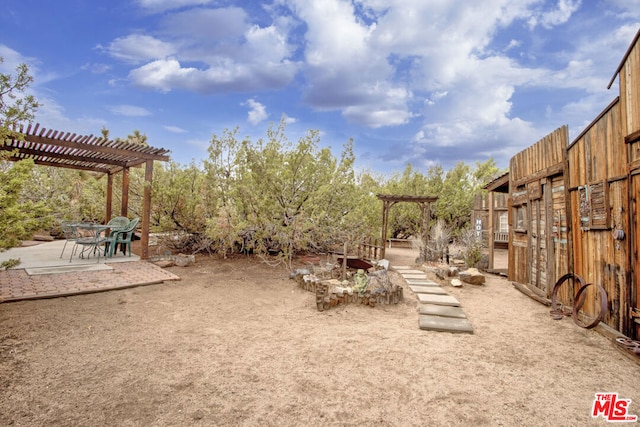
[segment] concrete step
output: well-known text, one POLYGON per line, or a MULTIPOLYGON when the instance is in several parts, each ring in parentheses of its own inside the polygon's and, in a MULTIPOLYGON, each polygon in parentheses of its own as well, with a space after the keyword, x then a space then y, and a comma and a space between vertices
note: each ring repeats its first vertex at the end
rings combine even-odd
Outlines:
POLYGON ((460 307, 459 301, 454 297, 450 295, 445 295, 423 294, 417 294, 418 300, 422 303, 439 305, 460 307))
POLYGON ((443 317, 462 318, 466 318, 465 314, 460 307, 446 306, 430 304, 421 304, 419 307, 419 314, 424 315, 439 316, 443 317))
POLYGON ((429 294, 444 295, 448 295, 448 293, 443 289, 439 287, 435 286, 424 286, 410 285, 409 287, 414 293, 419 294, 429 294))
POLYGON ((419 320, 419 329, 435 331, 458 333, 473 333, 473 329, 470 323, 467 319, 456 318, 428 315, 420 315, 419 320))

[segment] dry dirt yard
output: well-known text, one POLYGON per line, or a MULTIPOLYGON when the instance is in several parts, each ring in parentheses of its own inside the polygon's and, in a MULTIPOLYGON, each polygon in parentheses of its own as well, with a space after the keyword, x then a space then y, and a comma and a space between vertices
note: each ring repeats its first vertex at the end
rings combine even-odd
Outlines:
MULTIPOLYGON (((416 297, 405 287, 405 300, 397 305, 372 307, 349 305, 318 313, 313 295, 296 287, 285 269, 267 267, 254 258, 240 257, 228 260, 198 258, 195 266, 170 268, 182 281, 87 295, 36 301, 0 304, 0 425, 5 426, 376 426, 574 426, 607 425, 603 418, 590 418, 595 392, 617 392, 621 398, 631 399, 630 413, 640 415, 640 366, 619 352, 609 338, 575 325, 570 319, 552 320, 548 308, 519 293, 503 278, 491 276, 484 287, 445 288, 460 301, 475 330, 472 336, 419 330, 416 297)), ((410 265, 414 255, 396 252, 389 257, 394 265, 410 265)), ((401 276, 392 272, 392 280, 401 283, 401 276)))

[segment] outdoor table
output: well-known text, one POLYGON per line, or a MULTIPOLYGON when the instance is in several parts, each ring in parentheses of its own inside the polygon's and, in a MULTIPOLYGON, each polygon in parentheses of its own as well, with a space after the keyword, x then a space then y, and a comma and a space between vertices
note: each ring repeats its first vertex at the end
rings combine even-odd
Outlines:
MULTIPOLYGON (((77 238, 70 259, 71 262, 78 245, 83 246, 82 250, 80 251, 79 258, 84 258, 85 251, 87 253, 87 257, 91 255, 91 251, 100 250, 100 246, 108 241, 107 237, 101 234, 113 226, 93 223, 81 222, 72 224, 75 229, 77 238)), ((100 256, 100 252, 98 252, 98 263, 100 256)))

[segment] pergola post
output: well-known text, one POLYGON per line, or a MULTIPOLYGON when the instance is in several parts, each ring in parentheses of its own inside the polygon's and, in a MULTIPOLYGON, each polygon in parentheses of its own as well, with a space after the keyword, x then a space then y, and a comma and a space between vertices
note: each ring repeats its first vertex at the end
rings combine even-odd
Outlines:
POLYGON ((112 206, 113 184, 113 176, 110 172, 107 175, 107 188, 106 199, 105 220, 107 222, 111 219, 112 213, 112 206))
POLYGON ((128 208, 129 186, 129 167, 125 167, 122 171, 122 191, 121 216, 128 217, 128 208))
POLYGON ((390 202, 386 200, 383 200, 382 234, 381 237, 381 253, 380 258, 383 259, 385 258, 386 248, 386 243, 388 228, 388 214, 390 207, 390 202))
POLYGON ((142 222, 141 247, 141 259, 146 260, 149 258, 149 240, 150 222, 151 200, 153 169, 153 160, 147 160, 145 168, 145 181, 143 197, 142 222))
POLYGON ((425 260, 426 262, 427 256, 426 258, 428 245, 430 235, 430 231, 429 222, 431 213, 430 212, 430 202, 420 202, 421 217, 422 223, 422 243, 420 253, 420 259, 425 260))

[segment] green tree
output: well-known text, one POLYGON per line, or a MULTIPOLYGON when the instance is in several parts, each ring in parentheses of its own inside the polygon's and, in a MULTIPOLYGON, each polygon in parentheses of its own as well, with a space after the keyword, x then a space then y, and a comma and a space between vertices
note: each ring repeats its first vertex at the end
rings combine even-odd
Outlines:
MULTIPOLYGON (((29 86, 33 81, 33 77, 29 74, 29 70, 27 64, 21 64, 16 67, 16 75, 0 73, 0 145, 4 145, 6 138, 20 138, 22 135, 17 132, 19 125, 33 120, 35 112, 40 105, 33 95, 25 94, 29 86)), ((0 57, 0 64, 4 63, 4 58, 0 57)))
POLYGON ((29 179, 34 162, 30 160, 24 160, 7 166, 0 174, 2 178, 0 186, 0 224, 1 228, 0 237, 0 251, 19 245, 20 241, 30 238, 33 232, 51 225, 51 219, 43 202, 37 202, 21 200, 21 196, 24 184, 29 179))
MULTIPOLYGON (((34 165, 32 161, 22 161, 11 164, 3 162, 0 169, 0 249, 6 249, 17 245, 20 241, 29 237, 35 231, 51 223, 43 204, 29 201, 23 202, 21 196, 24 185, 28 179, 34 165)), ((12 138, 23 139, 19 132, 19 126, 33 120, 35 112, 39 105, 33 96, 25 93, 33 79, 30 75, 26 64, 21 64, 16 69, 16 75, 0 73, 0 145, 4 145, 7 139, 12 138)), ((0 56, 0 64, 4 61, 0 56)))
POLYGON ((448 171, 442 183, 442 187, 436 207, 436 216, 444 220, 458 237, 469 224, 473 207, 473 201, 475 195, 482 192, 482 187, 501 173, 495 162, 492 158, 484 162, 476 162, 474 169, 462 162, 458 162, 453 169, 448 171))

